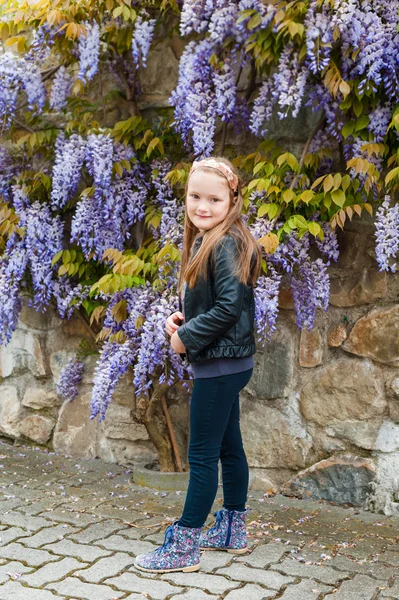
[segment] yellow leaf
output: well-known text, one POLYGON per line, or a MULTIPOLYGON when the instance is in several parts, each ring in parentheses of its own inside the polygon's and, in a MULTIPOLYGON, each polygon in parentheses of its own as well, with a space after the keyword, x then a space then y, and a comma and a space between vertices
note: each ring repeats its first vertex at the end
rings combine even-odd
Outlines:
POLYGON ((264 249, 267 254, 273 254, 280 243, 277 235, 273 233, 269 233, 258 240, 259 243, 264 249))

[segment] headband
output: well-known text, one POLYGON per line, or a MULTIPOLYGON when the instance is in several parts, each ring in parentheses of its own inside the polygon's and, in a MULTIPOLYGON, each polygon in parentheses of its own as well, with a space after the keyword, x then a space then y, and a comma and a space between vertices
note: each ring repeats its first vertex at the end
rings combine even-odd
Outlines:
POLYGON ((233 191, 237 191, 238 185, 238 177, 232 170, 229 166, 223 163, 219 162, 212 158, 209 158, 198 161, 194 161, 190 171, 189 176, 197 169, 203 167, 210 167, 215 169, 221 173, 227 179, 229 186, 233 191))

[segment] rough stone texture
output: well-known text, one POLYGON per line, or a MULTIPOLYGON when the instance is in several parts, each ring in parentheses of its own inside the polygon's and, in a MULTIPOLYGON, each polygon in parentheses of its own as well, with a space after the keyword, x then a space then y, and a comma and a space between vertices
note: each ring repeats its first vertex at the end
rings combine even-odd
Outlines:
POLYGON ((96 448, 98 427, 98 423, 94 420, 90 420, 90 406, 91 392, 81 395, 80 394, 71 402, 65 401, 61 408, 53 438, 53 444, 56 451, 86 458, 91 458, 97 455, 96 448))
POLYGON ((368 421, 348 420, 342 421, 336 420, 329 426, 325 430, 328 435, 334 437, 347 441, 360 448, 363 448, 371 450, 377 449, 377 441, 382 423, 385 418, 382 417, 378 419, 368 421))
POLYGON ((264 349, 259 351, 254 357, 255 364, 252 377, 246 389, 254 396, 261 398, 273 399, 286 396, 293 376, 293 353, 294 351, 293 340, 288 331, 282 329, 274 334, 272 341, 265 343, 264 349))
POLYGON ((62 401, 53 390, 49 392, 42 388, 38 387, 28 387, 25 392, 24 397, 23 395, 22 405, 29 408, 39 410, 45 408, 50 408, 61 405, 62 401))
POLYGON ((371 310, 368 314, 357 321, 343 347, 346 351, 359 356, 371 358, 376 361, 387 364, 395 363, 399 365, 399 304, 391 307, 371 310))
POLYGON ((342 359, 319 371, 303 387, 300 399, 300 409, 306 420, 313 421, 321 426, 325 426, 337 420, 345 420, 350 419, 365 420, 380 416, 385 410, 386 404, 381 383, 378 377, 378 372, 373 364, 369 361, 354 360, 348 361, 342 359))
POLYGON ((283 486, 284 492, 305 498, 333 500, 339 503, 348 503, 359 506, 364 504, 370 489, 370 484, 375 478, 375 466, 373 460, 349 455, 344 455, 320 461, 299 473, 283 486))
POLYGON ((261 467, 266 464, 271 468, 281 467, 298 469, 305 466, 308 453, 312 445, 312 440, 300 420, 299 411, 294 408, 298 401, 294 398, 290 401, 294 407, 286 415, 276 408, 270 407, 261 402, 246 398, 241 403, 241 420, 243 431, 243 438, 248 461, 251 467, 261 467))
POLYGON ((384 272, 380 273, 377 267, 366 268, 359 274, 357 273, 346 276, 337 278, 333 277, 331 281, 330 305, 340 307, 350 307, 374 302, 385 297, 387 293, 387 274, 384 272))
MULTIPOLYGON (((127 406, 123 406, 116 404, 111 404, 107 412, 106 417, 102 424, 102 430, 106 437, 113 439, 122 439, 131 441, 148 440, 149 437, 144 425, 138 424, 134 422, 131 416, 131 408, 127 406)), ((131 393, 133 396, 133 391, 131 393)))
POLYGON ((20 430, 20 434, 40 444, 45 444, 50 438, 53 429, 55 425, 54 419, 40 415, 31 415, 24 418, 21 423, 20 430))
POLYGON ((45 350, 44 337, 41 335, 36 335, 29 331, 17 329, 12 336, 11 340, 7 346, 0 346, 0 377, 5 378, 9 376, 29 371, 37 378, 44 377, 49 375, 49 369, 48 362, 45 350))
POLYGON ((13 437, 18 437, 20 433, 21 407, 18 395, 18 391, 16 387, 8 385, 0 386, 0 432, 13 437))
POLYGON ((328 332, 328 345, 335 348, 340 347, 347 338, 347 329, 346 325, 340 324, 336 324, 331 326, 328 332))
POLYGON ((311 368, 322 364, 323 358, 323 348, 321 332, 315 329, 309 331, 306 329, 301 330, 300 344, 299 363, 301 367, 306 367, 311 368))

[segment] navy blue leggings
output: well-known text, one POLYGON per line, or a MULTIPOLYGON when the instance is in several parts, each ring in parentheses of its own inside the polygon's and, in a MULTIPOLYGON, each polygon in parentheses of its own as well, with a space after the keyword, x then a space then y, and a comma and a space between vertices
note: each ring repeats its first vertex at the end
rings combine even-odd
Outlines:
POLYGON ((245 511, 249 478, 248 465, 242 442, 240 423, 239 393, 249 382, 253 369, 239 373, 204 379, 195 379, 190 406, 190 438, 188 456, 190 468, 190 480, 183 512, 178 524, 185 527, 202 527, 210 511, 217 492, 218 480, 218 461, 221 459, 224 502, 223 506, 227 509, 245 511))

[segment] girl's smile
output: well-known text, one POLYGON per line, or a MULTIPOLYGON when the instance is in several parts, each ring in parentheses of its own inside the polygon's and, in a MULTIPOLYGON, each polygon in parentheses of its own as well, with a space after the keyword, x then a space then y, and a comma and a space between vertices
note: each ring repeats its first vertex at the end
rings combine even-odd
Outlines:
POLYGON ((224 220, 227 215, 230 208, 230 189, 227 180, 221 175, 217 173, 205 171, 198 169, 191 175, 188 183, 186 205, 188 216, 190 220, 201 232, 209 230, 217 225, 224 220))

